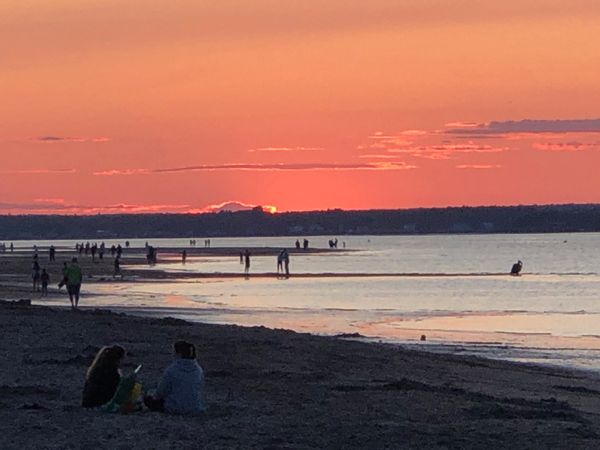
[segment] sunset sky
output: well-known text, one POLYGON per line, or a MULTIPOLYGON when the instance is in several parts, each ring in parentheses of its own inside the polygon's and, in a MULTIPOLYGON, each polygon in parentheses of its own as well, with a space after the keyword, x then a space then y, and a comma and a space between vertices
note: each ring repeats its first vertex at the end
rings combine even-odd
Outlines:
POLYGON ((280 211, 448 206, 600 202, 600 2, 596 0, 326 0, 51 0, 7 0, 0 3, 0 213, 180 212, 209 210, 231 202, 247 205, 272 205, 280 211))

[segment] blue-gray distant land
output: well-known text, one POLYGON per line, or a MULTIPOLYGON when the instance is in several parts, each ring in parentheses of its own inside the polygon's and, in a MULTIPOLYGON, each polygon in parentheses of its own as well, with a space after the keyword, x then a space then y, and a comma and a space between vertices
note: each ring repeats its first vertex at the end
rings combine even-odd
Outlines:
POLYGON ((259 207, 247 211, 192 214, 136 214, 80 216, 76 215, 0 215, 0 241, 23 239, 81 239, 136 238, 234 237, 259 236, 348 235, 391 235, 469 233, 547 233, 570 232, 600 232, 600 204, 570 204, 566 205, 546 205, 428 208, 393 210, 365 210, 349 211, 336 209, 323 211, 278 213, 272 214, 265 212, 259 207))

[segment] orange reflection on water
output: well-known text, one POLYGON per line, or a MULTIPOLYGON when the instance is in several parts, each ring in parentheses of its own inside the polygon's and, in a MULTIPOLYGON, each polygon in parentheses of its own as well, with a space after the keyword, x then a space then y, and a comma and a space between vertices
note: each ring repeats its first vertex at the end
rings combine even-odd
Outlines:
POLYGON ((423 333, 429 340, 438 340, 471 343, 503 343, 513 345, 522 345, 538 347, 600 349, 600 314, 578 313, 490 313, 484 314, 449 315, 418 318, 398 319, 398 317, 391 317, 383 321, 368 323, 361 327, 361 333, 368 335, 377 335, 387 339, 418 340, 423 333))

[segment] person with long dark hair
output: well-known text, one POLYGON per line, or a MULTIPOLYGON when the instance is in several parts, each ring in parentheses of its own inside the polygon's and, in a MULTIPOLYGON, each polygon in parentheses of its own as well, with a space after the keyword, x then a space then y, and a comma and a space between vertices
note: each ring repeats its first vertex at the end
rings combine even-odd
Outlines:
POLYGON ((186 415, 198 414, 206 409, 204 398, 204 372, 196 360, 196 350, 194 345, 185 341, 177 341, 174 346, 176 359, 165 371, 158 388, 153 396, 144 397, 144 403, 151 411, 155 411, 186 415))
POLYGON ((119 345, 106 346, 99 350, 94 360, 87 371, 82 398, 82 406, 87 407, 99 407, 109 402, 114 395, 121 379, 120 365, 126 353, 124 348, 119 345))

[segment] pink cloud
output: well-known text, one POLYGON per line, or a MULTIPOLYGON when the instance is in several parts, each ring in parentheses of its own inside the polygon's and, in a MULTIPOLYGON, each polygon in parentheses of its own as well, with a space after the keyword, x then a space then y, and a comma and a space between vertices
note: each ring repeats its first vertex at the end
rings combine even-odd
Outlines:
POLYGON ((248 152, 293 152, 314 151, 322 151, 325 149, 321 147, 262 147, 260 148, 253 148, 248 150, 248 152))
POLYGON ((107 137, 85 137, 63 136, 48 135, 44 136, 41 136, 27 140, 33 142, 54 144, 57 143, 82 143, 87 142, 100 143, 109 142, 111 139, 107 137))
POLYGON ((395 162, 391 163, 374 161, 375 162, 355 163, 275 163, 271 164, 257 163, 237 163, 198 165, 169 168, 155 169, 145 169, 141 168, 131 169, 116 169, 94 172, 93 174, 97 176, 121 176, 176 173, 212 171, 322 171, 373 170, 403 170, 417 168, 413 165, 409 165, 404 162, 395 162))
POLYGON ((5 170, 1 170, 0 174, 11 175, 33 175, 56 174, 72 174, 78 171, 75 169, 55 169, 39 168, 34 169, 25 169, 5 170))
POLYGON ((458 169, 470 169, 481 170, 498 169, 503 167, 502 165, 498 165, 474 164, 463 164, 454 166, 458 169))
POLYGON ((600 143, 598 142, 589 143, 573 142, 556 142, 552 143, 544 142, 537 142, 532 144, 532 147, 537 150, 552 152, 574 152, 586 150, 591 149, 596 149, 600 148, 600 143))

